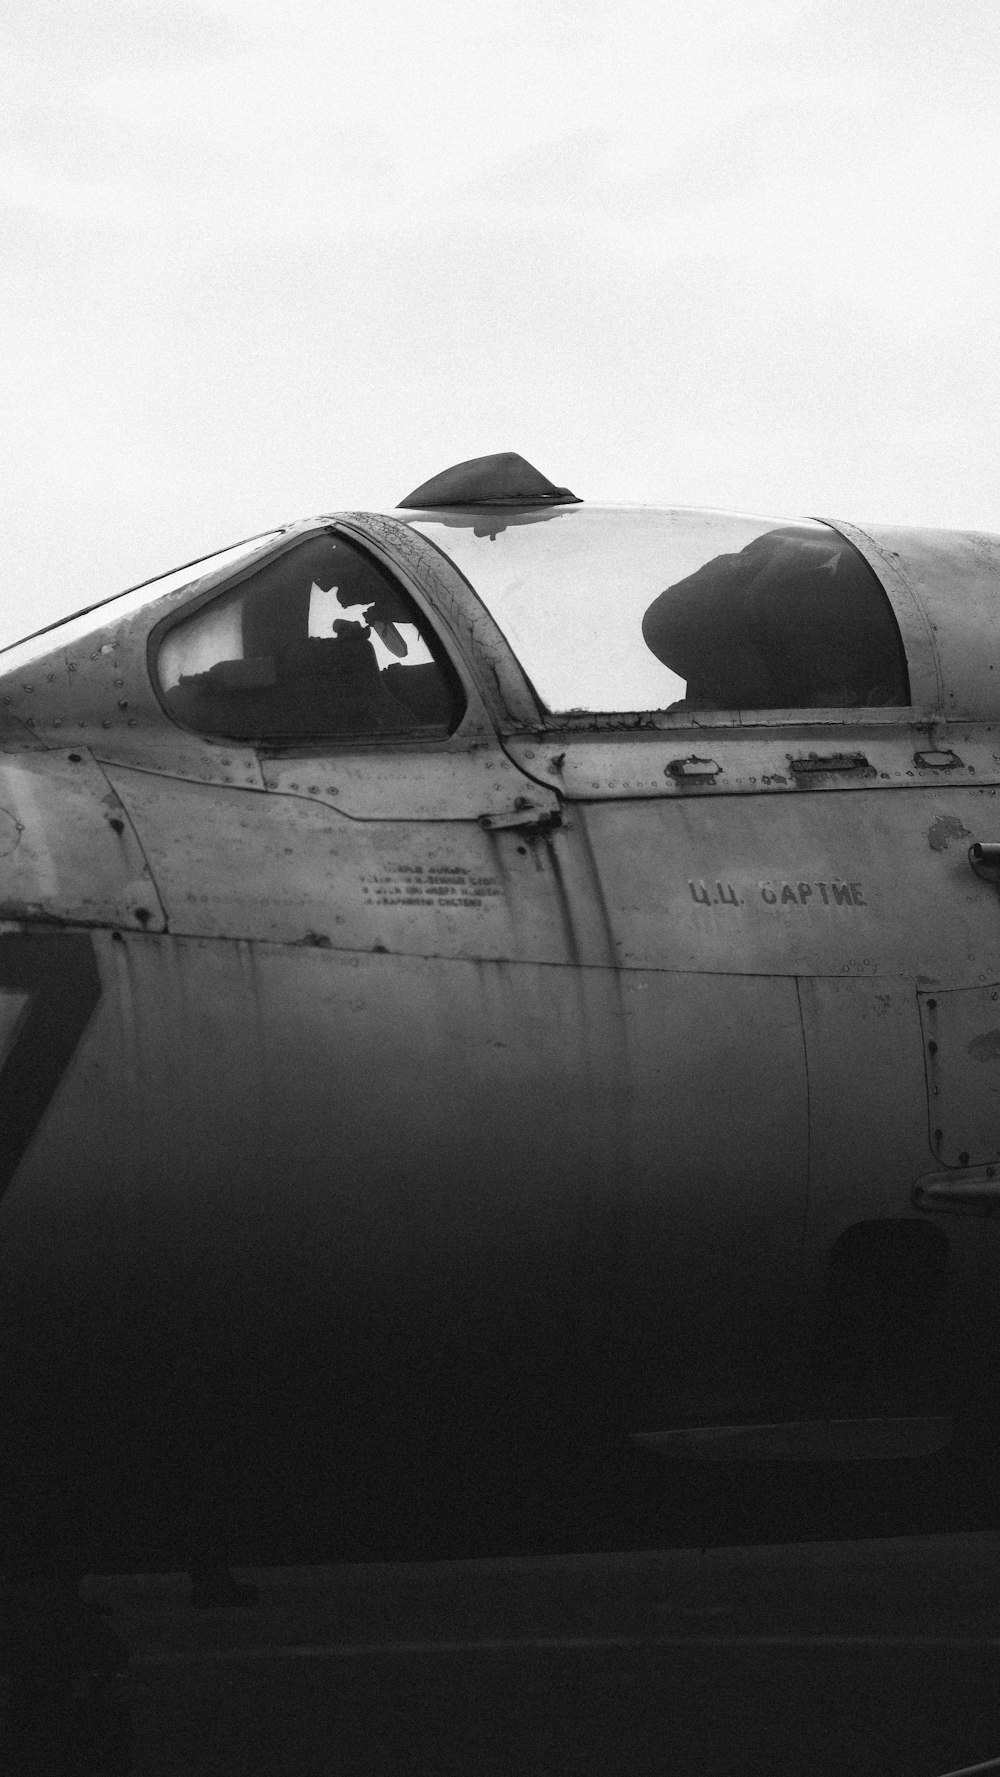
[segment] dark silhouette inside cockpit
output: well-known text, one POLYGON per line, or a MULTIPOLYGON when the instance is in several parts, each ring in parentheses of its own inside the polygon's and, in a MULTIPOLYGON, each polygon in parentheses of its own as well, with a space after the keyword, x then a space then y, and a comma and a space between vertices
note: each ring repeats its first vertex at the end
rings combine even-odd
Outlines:
POLYGON ((838 534, 802 524, 768 531, 738 552, 719 555, 660 594, 644 613, 641 633, 653 654, 686 681, 686 697, 672 708, 684 710, 747 710, 908 705, 910 698, 905 655, 896 622, 882 587, 861 555, 838 534))
POLYGON ((457 676, 416 607, 382 564, 343 537, 326 534, 302 542, 170 631, 160 652, 159 669, 162 693, 169 712, 187 727, 236 739, 280 742, 336 736, 366 737, 408 733, 446 735, 456 726, 465 706, 457 676))

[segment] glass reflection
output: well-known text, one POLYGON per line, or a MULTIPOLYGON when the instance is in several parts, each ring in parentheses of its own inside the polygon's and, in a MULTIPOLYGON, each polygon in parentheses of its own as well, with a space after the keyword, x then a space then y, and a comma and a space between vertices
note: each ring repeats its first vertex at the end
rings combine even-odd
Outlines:
POLYGON ((414 522, 463 572, 504 632, 545 708, 568 716, 620 712, 721 712, 905 705, 910 702, 905 657, 893 614, 882 587, 860 554, 832 528, 811 520, 790 524, 711 511, 574 507, 520 514, 450 512, 414 522))

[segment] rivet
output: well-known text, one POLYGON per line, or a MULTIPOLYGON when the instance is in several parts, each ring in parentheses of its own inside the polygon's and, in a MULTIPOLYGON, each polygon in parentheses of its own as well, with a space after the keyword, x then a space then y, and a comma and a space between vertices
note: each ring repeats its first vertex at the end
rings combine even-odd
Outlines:
POLYGON ((69 761, 76 763, 82 762, 82 757, 79 753, 71 752, 68 756, 69 761))
POLYGON ((124 699, 119 699, 117 705, 120 710, 128 710, 128 701, 124 699))
POLYGON ((927 1045, 928 1052, 931 1054, 936 1054, 938 1047, 936 1040, 931 1039, 927 1045))
POLYGON ((320 792, 320 787, 317 785, 310 785, 308 788, 308 793, 312 795, 318 795, 320 792))
POLYGON ((104 643, 99 650, 101 656, 107 656, 113 653, 113 645, 109 643, 104 643))

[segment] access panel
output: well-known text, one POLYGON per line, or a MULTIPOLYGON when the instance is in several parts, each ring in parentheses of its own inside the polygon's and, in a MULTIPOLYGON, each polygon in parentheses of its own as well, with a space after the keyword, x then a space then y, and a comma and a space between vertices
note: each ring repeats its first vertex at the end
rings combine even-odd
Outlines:
POLYGON ((992 983, 980 987, 918 994, 925 1060, 930 1147, 944 1166, 962 1167, 987 1163, 1000 1157, 1000 984, 992 983))

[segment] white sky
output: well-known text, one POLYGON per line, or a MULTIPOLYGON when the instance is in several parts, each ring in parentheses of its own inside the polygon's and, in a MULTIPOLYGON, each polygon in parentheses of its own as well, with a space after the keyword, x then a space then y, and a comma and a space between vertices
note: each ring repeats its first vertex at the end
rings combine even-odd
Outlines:
POLYGON ((364 0, 7 0, 0 29, 0 200, 4 211, 0 347, 6 585, 0 597, 0 638, 272 523, 340 507, 392 504, 437 470, 465 457, 512 448, 584 497, 999 529, 1000 7, 995 0, 433 0, 382 8, 364 0))

